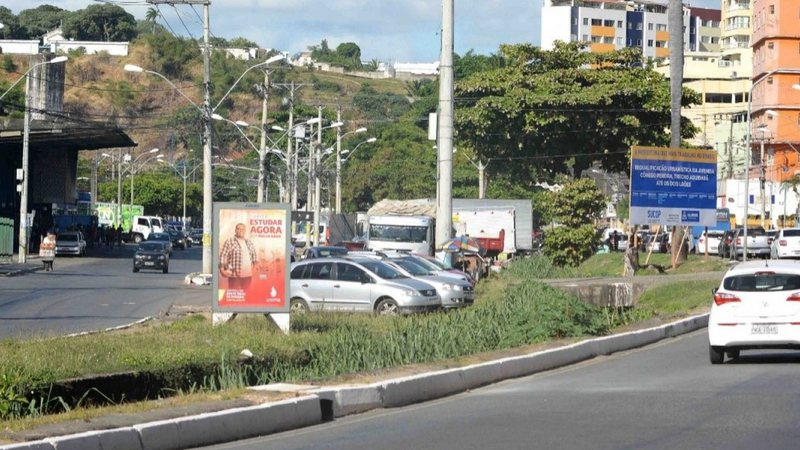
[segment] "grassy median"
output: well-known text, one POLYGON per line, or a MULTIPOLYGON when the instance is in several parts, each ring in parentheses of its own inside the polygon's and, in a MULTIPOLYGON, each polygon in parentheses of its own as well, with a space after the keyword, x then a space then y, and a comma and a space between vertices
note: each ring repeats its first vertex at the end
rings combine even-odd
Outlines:
MULTIPOLYGON (((10 429, 37 423, 40 417, 105 405, 240 389, 245 386, 275 382, 303 382, 324 383, 338 378, 416 364, 454 365, 473 355, 507 350, 560 339, 605 335, 618 328, 662 318, 680 317, 707 306, 715 280, 672 284, 646 292, 635 309, 615 310, 594 307, 536 280, 558 276, 574 276, 569 272, 553 268, 545 258, 539 257, 514 263, 509 269, 485 279, 478 285, 476 304, 463 310, 408 317, 374 317, 369 315, 316 313, 292 316, 292 334, 283 335, 260 315, 244 316, 222 326, 212 327, 208 317, 196 314, 172 323, 154 323, 129 330, 73 337, 25 340, 7 339, 0 342, 0 416, 10 429), (148 389, 116 392, 109 387, 124 383, 147 383, 148 389), (254 356, 245 358, 240 355, 245 348, 254 356)), ((611 260, 621 254, 599 255, 589 261, 590 267, 612 267, 611 260)), ((701 256, 689 260, 684 270, 697 272, 706 263, 701 256)), ((592 268, 584 276, 597 276, 601 270, 592 268)))

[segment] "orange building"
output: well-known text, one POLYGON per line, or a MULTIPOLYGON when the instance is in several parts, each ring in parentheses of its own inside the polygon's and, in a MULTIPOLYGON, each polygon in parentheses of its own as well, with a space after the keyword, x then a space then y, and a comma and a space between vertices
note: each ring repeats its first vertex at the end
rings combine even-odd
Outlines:
POLYGON ((763 163, 766 179, 780 182, 800 173, 800 91, 800 0, 754 0, 753 5, 752 37, 753 55, 751 114, 751 143, 757 162, 763 144, 765 151, 763 163))

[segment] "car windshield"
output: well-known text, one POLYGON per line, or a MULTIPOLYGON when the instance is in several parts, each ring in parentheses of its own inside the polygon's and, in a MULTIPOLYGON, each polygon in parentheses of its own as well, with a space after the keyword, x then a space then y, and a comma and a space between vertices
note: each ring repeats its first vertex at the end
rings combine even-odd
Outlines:
POLYGON ((381 278, 386 279, 396 279, 407 278, 406 276, 396 269, 380 261, 367 261, 359 263, 377 275, 381 278))
POLYGON ((422 276, 431 275, 430 271, 422 266, 412 261, 403 259, 392 259, 391 261, 398 265, 411 274, 415 276, 422 276))
POLYGON ((57 240, 66 241, 77 241, 78 239, 76 234, 60 234, 62 235, 58 235, 57 240))
POLYGON ((148 239, 149 240, 169 240, 169 236, 167 234, 159 233, 151 233, 148 239))
POLYGON ((800 236, 800 229, 784 229, 783 234, 784 237, 796 237, 800 236))
POLYGON ((372 240, 421 243, 426 241, 427 227, 423 226, 378 225, 376 224, 371 224, 369 228, 369 238, 372 240))
POLYGON ((163 251, 163 245, 159 243, 154 242, 148 243, 149 242, 144 242, 139 245, 139 250, 149 252, 163 251))
POLYGON ((745 274, 728 277, 723 282, 723 289, 730 291, 742 291, 746 292, 761 291, 792 291, 800 289, 800 275, 792 274, 784 274, 767 271, 768 272, 757 272, 753 274, 745 274))

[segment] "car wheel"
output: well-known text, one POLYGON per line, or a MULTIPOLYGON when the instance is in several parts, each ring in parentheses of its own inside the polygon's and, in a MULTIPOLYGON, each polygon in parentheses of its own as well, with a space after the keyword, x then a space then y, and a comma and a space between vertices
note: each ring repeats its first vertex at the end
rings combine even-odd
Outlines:
POLYGON ((169 270, 168 271, 168 266, 164 266, 163 271, 162 269, 162 273, 167 274, 169 270))
POLYGON ((306 302, 302 299, 298 298, 293 298, 290 302, 290 313, 296 313, 301 314, 309 312, 309 307, 306 302))
POLYGON ((725 354, 724 347, 716 346, 709 346, 709 356, 711 364, 722 364, 724 360, 725 354))
POLYGON ((376 314, 381 315, 399 315, 399 307, 396 301, 390 298, 386 298, 379 302, 376 308, 376 314))
POLYGON ((729 359, 730 358, 738 358, 740 355, 740 350, 738 349, 729 349, 725 352, 729 359))
POLYGON ((142 236, 137 234, 138 235, 135 235, 133 239, 136 244, 140 244, 141 243, 143 239, 142 236))

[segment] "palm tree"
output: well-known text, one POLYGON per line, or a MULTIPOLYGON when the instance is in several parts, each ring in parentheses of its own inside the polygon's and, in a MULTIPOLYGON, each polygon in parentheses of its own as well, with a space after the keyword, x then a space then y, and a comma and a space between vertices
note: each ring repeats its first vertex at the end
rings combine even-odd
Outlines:
POLYGON ((160 15, 157 9, 151 7, 147 9, 145 17, 145 21, 151 23, 152 27, 151 32, 154 32, 156 23, 156 21, 160 15))
MULTIPOLYGON (((784 198, 787 189, 791 189, 795 194, 795 198, 798 198, 799 191, 800 185, 800 174, 794 174, 790 179, 784 180, 781 184, 781 188, 784 192, 784 198)), ((797 220, 798 216, 800 216, 800 202, 798 203, 795 210, 795 223, 794 227, 798 225, 797 220)), ((782 226, 785 227, 786 215, 784 214, 782 226)), ((784 211, 786 207, 784 202, 784 211)))

